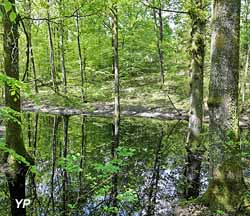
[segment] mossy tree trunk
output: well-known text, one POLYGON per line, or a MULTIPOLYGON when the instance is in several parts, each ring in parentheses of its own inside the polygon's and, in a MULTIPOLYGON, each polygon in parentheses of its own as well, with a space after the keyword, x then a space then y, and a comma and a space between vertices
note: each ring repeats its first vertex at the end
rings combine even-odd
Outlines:
MULTIPOLYGON (((4 54, 4 69, 7 76, 15 80, 19 81, 19 67, 18 63, 19 59, 18 42, 18 28, 19 22, 18 17, 13 23, 10 19, 9 16, 11 12, 16 13, 15 4, 15 0, 8 0, 12 5, 12 9, 7 12, 1 5, 0 7, 3 14, 3 28, 4 32, 3 36, 4 54)), ((11 154, 5 154, 5 161, 7 164, 8 168, 6 171, 6 175, 10 194, 11 204, 11 211, 12 215, 19 216, 27 215, 25 208, 17 208, 16 198, 19 202, 21 199, 25 199, 25 178, 28 166, 21 161, 17 161, 11 154)), ((33 161, 26 151, 22 136, 22 130, 21 125, 11 119, 6 122, 6 146, 10 149, 15 151, 19 155, 23 156, 28 162, 33 163, 33 161)), ((18 121, 21 122, 20 111, 20 89, 17 89, 13 95, 13 88, 7 82, 5 85, 5 106, 15 111, 15 116, 18 121)))
POLYGON ((186 165, 185 170, 185 175, 187 184, 184 193, 184 197, 188 199, 197 197, 199 195, 200 183, 200 175, 202 151, 202 143, 201 136, 202 130, 203 108, 203 85, 204 67, 205 45, 205 28, 206 22, 204 16, 204 0, 195 0, 193 8, 190 11, 190 15, 192 23, 191 38, 191 65, 190 72, 191 70, 190 93, 190 103, 189 124, 189 128, 186 147, 187 153, 186 165))
POLYGON ((209 130, 210 146, 210 179, 208 189, 203 198, 206 203, 214 210, 218 209, 230 212, 235 212, 242 203, 243 194, 245 191, 245 187, 242 170, 239 143, 239 124, 238 101, 239 59, 240 20, 240 14, 241 0, 213 0, 212 25, 211 56, 211 67, 209 93, 209 97, 208 101, 210 120, 209 130))

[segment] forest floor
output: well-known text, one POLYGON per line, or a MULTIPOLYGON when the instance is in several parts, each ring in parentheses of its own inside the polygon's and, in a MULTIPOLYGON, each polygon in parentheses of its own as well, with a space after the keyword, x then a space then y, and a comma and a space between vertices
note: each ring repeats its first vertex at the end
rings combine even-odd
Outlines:
MULTIPOLYGON (((167 82, 162 86, 159 81, 159 75, 155 73, 150 73, 129 78, 123 77, 121 79, 121 87, 120 91, 121 101, 121 115, 124 116, 136 117, 155 118, 165 120, 188 120, 189 98, 189 89, 187 72, 177 72, 179 73, 169 74, 166 78, 167 82)), ((35 100, 25 99, 22 104, 22 111, 42 112, 51 114, 70 115, 108 116, 112 116, 114 108, 112 91, 113 93, 113 81, 109 79, 103 80, 97 75, 90 78, 88 78, 88 82, 85 90, 87 103, 83 103, 80 96, 81 94, 81 89, 77 86, 81 85, 68 85, 68 94, 57 93, 53 92, 51 88, 47 87, 40 88, 38 98, 39 103, 34 103, 35 100)), ((240 124, 242 128, 250 128, 250 111, 245 111, 241 113, 240 124)), ((204 121, 209 122, 208 113, 208 108, 206 104, 207 94, 207 81, 204 89, 205 100, 204 107, 204 121)), ((59 92, 63 92, 62 88, 59 92)))
MULTIPOLYGON (((166 83, 162 86, 159 81, 159 73, 150 73, 129 77, 121 77, 121 87, 120 91, 121 101, 121 115, 133 117, 155 118, 165 120, 188 120, 189 98, 189 91, 188 76, 187 72, 181 71, 171 74, 166 75, 166 83)), ((39 94, 33 97, 24 97, 22 104, 22 110, 32 112, 40 112, 63 115, 77 115, 100 116, 112 116, 114 108, 113 101, 113 81, 109 78, 104 78, 97 74, 88 77, 88 81, 85 90, 87 103, 83 103, 80 96, 81 94, 80 83, 76 85, 70 84, 75 82, 75 80, 69 80, 67 94, 63 94, 63 88, 60 89, 59 93, 55 93, 52 88, 47 86, 39 88, 39 94)), ((245 110, 245 111, 241 113, 240 124, 242 128, 250 128, 250 111, 245 110)), ((205 81, 204 94, 204 121, 209 122, 208 113, 208 108, 206 104, 207 96, 207 81, 205 81)))
MULTIPOLYGON (((189 104, 189 92, 188 75, 184 72, 180 72, 177 77, 175 73, 167 75, 165 85, 161 85, 158 73, 150 73, 133 76, 122 76, 120 80, 120 93, 121 103, 123 107, 130 106, 146 107, 152 109, 160 108, 165 109, 173 109, 173 103, 177 109, 188 110, 189 104)), ((81 100, 81 84, 76 82, 80 80, 71 79, 73 80, 68 80, 67 94, 53 92, 52 89, 46 86, 39 88, 39 92, 38 96, 40 101, 46 102, 47 105, 60 106, 64 106, 74 108, 81 108, 84 106, 81 100)), ((86 96, 85 99, 89 104, 102 103, 108 104, 109 103, 113 103, 114 98, 113 91, 113 80, 109 77, 105 78, 99 76, 102 76, 98 73, 87 78, 84 91, 86 96)), ((62 86, 59 92, 63 92, 62 86)))

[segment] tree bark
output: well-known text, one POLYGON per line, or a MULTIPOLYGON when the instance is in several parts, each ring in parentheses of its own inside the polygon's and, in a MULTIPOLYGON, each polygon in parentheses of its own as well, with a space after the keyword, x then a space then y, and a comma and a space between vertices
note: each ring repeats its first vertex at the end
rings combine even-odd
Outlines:
POLYGON ((85 90, 84 92, 85 84, 85 66, 86 62, 85 57, 82 56, 81 42, 80 39, 80 29, 79 16, 79 12, 77 11, 76 17, 76 21, 77 37, 78 52, 79 58, 80 75, 81 77, 81 93, 82 101, 84 102, 86 99, 85 90))
MULTIPOLYGON (((250 51, 249 40, 248 42, 247 40, 246 49, 246 59, 245 68, 243 73, 242 90, 242 102, 244 106, 245 101, 246 91, 247 85, 246 87, 248 74, 249 64, 249 59, 250 51)), ((248 22, 249 10, 250 1, 249 0, 245 0, 244 5, 246 8, 245 16, 245 20, 244 21, 246 26, 245 29, 245 33, 249 34, 249 26, 248 22)), ((247 38, 248 40, 250 39, 249 36, 247 38)))
POLYGON ((35 122, 34 126, 33 139, 33 155, 36 156, 37 144, 37 139, 38 129, 39 117, 39 113, 35 113, 35 122))
POLYGON ((235 213, 243 203, 243 195, 246 190, 243 177, 239 143, 239 123, 238 100, 239 64, 239 51, 240 29, 240 16, 241 0, 217 0, 213 2, 212 25, 211 56, 211 67, 208 104, 210 120, 209 128, 210 148, 209 156, 210 160, 210 179, 208 189, 203 198, 205 202, 209 205, 212 210, 220 209, 230 213, 235 213))
POLYGON ((156 211, 157 197, 158 190, 160 178, 161 161, 162 153, 162 142, 164 138, 164 133, 163 128, 161 129, 160 138, 156 148, 155 157, 154 161, 153 172, 150 182, 150 186, 148 196, 148 197, 147 216, 151 216, 156 215, 156 211))
MULTIPOLYGON (((63 177, 64 175, 63 182, 63 215, 68 215, 68 210, 67 206, 68 200, 68 176, 67 171, 65 168, 63 171, 63 177)), ((69 120, 69 116, 63 116, 64 140, 64 145, 63 158, 65 159, 65 163, 64 165, 66 168, 67 164, 67 161, 66 161, 68 154, 68 134, 69 120)))
MULTIPOLYGON (((115 2, 112 6, 111 11, 112 29, 112 55, 113 53, 112 60, 112 68, 114 76, 114 96, 115 94, 114 103, 114 140, 112 146, 111 152, 113 160, 117 159, 117 149, 119 145, 119 141, 120 117, 120 93, 119 72, 119 65, 118 36, 118 10, 117 5, 115 2)), ((113 208, 118 209, 118 202, 117 198, 118 192, 118 175, 117 173, 113 175, 112 182, 113 185, 111 195, 111 204, 113 208)), ((117 215, 118 213, 119 212, 115 212, 111 215, 117 215)))
POLYGON ((243 78, 242 93, 242 100, 243 104, 245 103, 246 91, 247 85, 246 87, 248 75, 249 65, 249 60, 250 50, 250 46, 248 45, 247 55, 246 58, 246 62, 244 72, 243 78))
MULTIPOLYGON (((31 36, 31 26, 28 26, 28 31, 27 28, 26 29, 25 24, 22 19, 21 22, 26 38, 27 45, 26 46, 26 58, 27 58, 26 62, 26 66, 23 78, 22 77, 22 81, 24 81, 27 75, 27 80, 28 78, 29 71, 30 65, 30 61, 31 61, 33 76, 35 92, 38 93, 37 79, 36 72, 34 57, 33 52, 31 36)), ((28 25, 31 25, 29 22, 28 25)))
POLYGON ((78 194, 79 198, 81 193, 82 195, 84 183, 84 172, 85 174, 84 168, 86 161, 86 143, 87 130, 86 127, 86 117, 84 116, 82 117, 81 130, 81 152, 80 167, 81 171, 79 173, 79 196, 78 194))
MULTIPOLYGON (((4 32, 3 36, 4 56, 4 69, 7 76, 19 82, 19 62, 18 39, 18 30, 19 20, 17 19, 13 23, 9 17, 11 11, 16 13, 15 0, 8 1, 12 4, 12 9, 7 13, 2 5, 0 8, 3 14, 3 28, 4 32)), ((11 214, 14 216, 22 216, 27 214, 25 208, 17 208, 16 198, 19 202, 21 199, 25 199, 25 179, 28 166, 21 161, 17 161, 14 156, 9 154, 5 154, 5 161, 8 167, 6 174, 10 195, 11 203, 11 214)), ((23 156, 31 164, 35 163, 26 151, 25 146, 23 141, 21 125, 11 119, 6 122, 6 136, 5 134, 6 145, 9 149, 14 150, 17 154, 23 156)), ((11 109, 17 113, 13 116, 21 123, 20 110, 20 89, 16 89, 15 95, 12 94, 13 90, 11 86, 7 83, 5 83, 5 106, 11 109)))
POLYGON ((49 201, 48 206, 49 206, 51 199, 52 205, 52 212, 55 213, 55 205, 54 194, 55 182, 54 182, 56 167, 57 153, 56 155, 57 143, 57 135, 59 123, 59 117, 55 116, 53 122, 53 126, 52 143, 52 167, 51 184, 51 197, 49 201))
POLYGON ((202 144, 201 135, 202 131, 203 109, 203 85, 204 67, 205 45, 205 18, 202 18, 201 16, 203 12, 203 0, 194 0, 194 6, 193 13, 190 13, 191 18, 192 22, 191 39, 192 46, 191 49, 191 65, 190 70, 191 74, 190 89, 190 101, 189 122, 187 140, 186 146, 187 154, 185 171, 186 183, 186 187, 184 192, 184 196, 186 199, 198 197, 199 193, 200 185, 200 173, 202 158, 202 144))
POLYGON ((161 81, 162 85, 164 84, 165 80, 164 63, 164 55, 163 48, 164 32, 162 14, 162 8, 161 10, 162 5, 160 0, 160 8, 158 9, 153 8, 153 14, 155 27, 156 41, 157 50, 159 59, 160 73, 161 81))
POLYGON ((62 78, 63 85, 64 83, 64 92, 66 95, 67 91, 67 74, 65 64, 65 56, 64 39, 64 24, 63 15, 64 5, 62 0, 60 0, 60 14, 61 18, 60 23, 60 45, 61 61, 62 78))
POLYGON ((50 68, 51 78, 53 85, 53 89, 56 93, 57 92, 56 79, 55 63, 54 50, 52 34, 52 32, 50 20, 50 0, 48 0, 48 6, 47 15, 48 19, 47 23, 48 25, 48 38, 49 42, 50 56, 50 68))

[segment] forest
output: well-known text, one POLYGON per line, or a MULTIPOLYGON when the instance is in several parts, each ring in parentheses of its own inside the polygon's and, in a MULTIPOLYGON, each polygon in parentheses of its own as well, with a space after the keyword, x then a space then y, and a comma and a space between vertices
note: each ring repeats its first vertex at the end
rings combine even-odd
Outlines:
POLYGON ((0 54, 0 216, 7 216, 171 216, 250 216, 250 82, 249 74, 250 48, 250 0, 63 0, 0 0, 0 35, 1 39, 0 54))

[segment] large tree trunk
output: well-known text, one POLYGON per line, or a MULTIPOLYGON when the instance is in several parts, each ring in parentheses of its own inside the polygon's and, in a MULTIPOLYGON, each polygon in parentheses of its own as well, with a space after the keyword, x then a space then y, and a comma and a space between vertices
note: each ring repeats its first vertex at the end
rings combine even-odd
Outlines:
MULTIPOLYGON (((19 67, 18 63, 19 59, 18 44, 18 20, 12 23, 9 17, 10 12, 12 11, 16 13, 15 4, 15 0, 10 0, 10 2, 13 6, 11 11, 7 12, 5 11, 4 7, 0 7, 3 14, 3 25, 4 33, 3 37, 4 53, 4 69, 7 76, 15 80, 19 81, 19 67)), ((16 198, 19 202, 21 199, 25 199, 25 178, 28 166, 21 162, 12 157, 14 156, 9 154, 10 155, 5 155, 6 162, 8 166, 6 173, 9 188, 11 203, 11 211, 12 215, 19 216, 26 215, 26 210, 23 208, 17 208, 16 198)), ((29 162, 33 164, 33 161, 26 151, 23 140, 22 136, 22 132, 21 125, 11 119, 6 122, 6 146, 10 149, 15 151, 19 155, 23 156, 29 162)), ((17 114, 20 114, 20 90, 18 89, 14 95, 12 94, 13 90, 11 86, 7 82, 5 85, 5 106, 17 112, 17 114)), ((20 115, 15 116, 21 123, 21 119, 20 115)))
POLYGON ((201 135, 202 131, 203 109, 203 82, 204 66, 205 44, 205 19, 201 17, 203 8, 203 0, 195 0, 194 12, 190 14, 192 20, 191 43, 192 41, 191 54, 191 66, 190 71, 191 71, 190 94, 190 103, 189 124, 189 128, 186 147, 187 151, 187 155, 185 171, 185 176, 187 182, 184 195, 187 199, 196 197, 199 195, 200 183, 200 176, 202 149, 201 150, 202 144, 201 135))
POLYGON ((239 124, 238 101, 239 60, 240 19, 240 14, 241 0, 215 0, 213 4, 211 54, 211 67, 209 93, 209 97, 208 101, 210 120, 209 130, 210 146, 210 178, 208 190, 203 197, 212 210, 220 209, 229 212, 235 212, 243 204, 242 198, 245 191, 245 187, 242 170, 239 142, 239 124))

